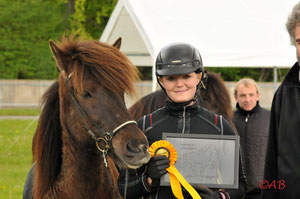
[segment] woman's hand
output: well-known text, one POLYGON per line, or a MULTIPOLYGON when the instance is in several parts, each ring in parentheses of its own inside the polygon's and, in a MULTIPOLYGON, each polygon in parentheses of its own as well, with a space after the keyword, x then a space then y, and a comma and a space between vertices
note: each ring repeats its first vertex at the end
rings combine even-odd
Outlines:
POLYGON ((159 182, 160 178, 167 173, 167 170, 166 170, 170 165, 170 161, 166 156, 162 155, 162 156, 153 156, 147 164, 146 171, 146 175, 151 179, 148 179, 149 186, 150 185, 154 183, 152 182, 159 182))
POLYGON ((227 197, 223 194, 222 195, 219 191, 210 189, 202 185, 200 185, 196 184, 198 185, 193 185, 193 186, 199 194, 200 195, 202 199, 222 199, 227 197), (224 197, 222 196, 224 195, 224 197))

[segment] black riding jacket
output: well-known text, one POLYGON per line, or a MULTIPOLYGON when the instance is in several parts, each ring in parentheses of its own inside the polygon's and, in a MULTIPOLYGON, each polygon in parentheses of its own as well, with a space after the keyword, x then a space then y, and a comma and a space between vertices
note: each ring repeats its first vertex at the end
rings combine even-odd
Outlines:
MULTIPOLYGON (((165 107, 143 117, 138 122, 138 126, 144 132, 148 139, 150 145, 154 142, 162 139, 162 132, 193 134, 206 134, 221 135, 221 131, 225 135, 235 135, 234 131, 228 122, 220 116, 213 113, 199 106, 195 103, 191 106, 184 107, 180 106, 176 106, 176 104, 171 102, 167 102, 165 107)), ((146 181, 145 167, 141 167, 140 169, 127 171, 120 171, 119 182, 119 187, 120 193, 124 196, 126 193, 126 198, 132 199, 144 196, 144 198, 157 198, 159 199, 174 198, 171 188, 167 186, 162 186, 156 189, 151 190, 146 181)), ((242 198, 246 191, 246 178, 243 171, 243 168, 240 160, 239 183, 239 188, 235 190, 226 190, 229 194, 231 199, 238 199, 242 198)))
POLYGON ((290 70, 274 95, 272 103, 268 141, 265 165, 264 176, 265 183, 262 192, 261 198, 266 199, 299 199, 300 197, 300 139, 300 67, 298 61, 290 70))
POLYGON ((263 179, 264 170, 265 156, 267 145, 268 134, 270 117, 270 111, 266 109, 261 107, 257 101, 257 105, 250 111, 246 111, 241 108, 238 103, 237 103, 233 121, 240 136, 240 142, 241 150, 243 157, 243 162, 245 174, 247 178, 247 182, 248 186, 247 188, 246 199, 256 199, 260 198, 261 190, 262 189, 258 186, 263 179))

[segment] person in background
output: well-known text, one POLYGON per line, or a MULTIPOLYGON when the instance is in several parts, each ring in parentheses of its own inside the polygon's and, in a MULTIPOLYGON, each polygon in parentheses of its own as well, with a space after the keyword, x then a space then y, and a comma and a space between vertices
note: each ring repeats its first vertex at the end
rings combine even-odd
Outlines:
POLYGON ((300 199, 300 115, 300 69, 299 65, 300 57, 300 1, 294 7, 287 21, 286 26, 291 40, 291 44, 296 47, 297 61, 287 74, 279 87, 275 93, 272 102, 270 124, 266 158, 265 162, 264 177, 264 184, 262 184, 262 199, 300 199))
POLYGON ((240 143, 242 154, 245 173, 247 180, 247 191, 245 199, 260 199, 261 189, 259 185, 263 179, 264 166, 266 149, 268 135, 270 115, 270 111, 260 106, 259 103, 260 92, 256 83, 253 79, 247 78, 243 78, 237 82, 234 92, 234 97, 236 101, 236 109, 234 112, 234 117, 233 121, 238 133, 240 136, 240 143))
MULTIPOLYGON (((157 56, 156 65, 156 73, 159 84, 168 97, 167 101, 165 106, 150 114, 144 116, 138 120, 138 126, 146 135, 150 145, 156 141, 161 140, 163 132, 186 134, 236 135, 234 131, 227 120, 223 119, 221 116, 211 112, 199 106, 197 102, 197 87, 200 86, 204 74, 204 70, 200 54, 196 48, 189 44, 183 43, 174 43, 164 47, 157 56)), ((146 198, 169 199, 176 198, 173 194, 170 186, 160 186, 160 178, 167 173, 166 169, 170 166, 170 160, 165 156, 153 156, 148 163, 138 170, 121 170, 118 182, 120 192, 123 197, 132 199, 141 197, 146 198)), ((201 186, 195 186, 196 191, 200 194, 203 199, 238 199, 243 198, 247 186, 243 168, 240 161, 239 172, 239 185, 238 189, 214 190, 201 186)), ((185 199, 190 197, 185 191, 185 199)))

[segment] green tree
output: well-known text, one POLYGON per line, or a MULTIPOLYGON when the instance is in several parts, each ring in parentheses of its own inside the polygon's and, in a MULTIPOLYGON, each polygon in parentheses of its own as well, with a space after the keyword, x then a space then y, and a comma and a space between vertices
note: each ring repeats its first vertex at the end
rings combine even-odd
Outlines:
POLYGON ((74 12, 71 18, 71 27, 74 34, 82 36, 86 38, 95 39, 99 39, 101 34, 103 31, 115 6, 117 1, 118 0, 69 0, 69 5, 74 5, 74 12))
MULTIPOLYGON (((274 72, 273 68, 249 68, 243 67, 233 68, 211 67, 207 68, 205 68, 209 71, 217 73, 220 73, 223 80, 228 81, 239 81, 241 78, 248 77, 260 82, 270 82, 274 80, 274 72)), ((277 68, 278 74, 278 81, 282 81, 289 69, 277 68)))
POLYGON ((26 0, 20 1, 0 0, 1 13, 0 22, 0 49, 1 53, 0 58, 0 78, 9 79, 51 79, 56 78, 57 73, 48 44, 49 39, 58 39, 64 32, 68 33, 69 25, 67 21, 64 21, 65 7, 65 3, 61 1, 41 0, 26 0))
POLYGON ((49 39, 58 40, 64 34, 69 35, 71 33, 85 38, 98 40, 113 10, 117 0, 61 0, 0 0, 0 6, 1 10, 0 15, 0 78, 5 79, 52 79, 56 78, 58 73, 56 67, 49 49, 48 43, 49 39))

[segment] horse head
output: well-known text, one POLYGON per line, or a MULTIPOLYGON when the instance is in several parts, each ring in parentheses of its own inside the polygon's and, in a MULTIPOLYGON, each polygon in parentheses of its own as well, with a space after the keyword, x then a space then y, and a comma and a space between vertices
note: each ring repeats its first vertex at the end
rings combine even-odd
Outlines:
POLYGON ((58 44, 50 41, 50 48, 60 72, 58 80, 59 86, 60 121, 63 134, 62 138, 69 138, 64 140, 64 145, 69 145, 73 147, 74 151, 81 153, 83 152, 95 154, 98 149, 101 155, 105 158, 106 152, 120 168, 138 168, 149 160, 148 146, 148 142, 144 134, 138 127, 127 110, 124 99, 124 92, 134 94, 133 80, 137 79, 137 74, 136 69, 124 54, 119 51, 120 44, 121 40, 117 40, 113 46, 97 41, 84 41, 70 38, 64 39, 58 44))

